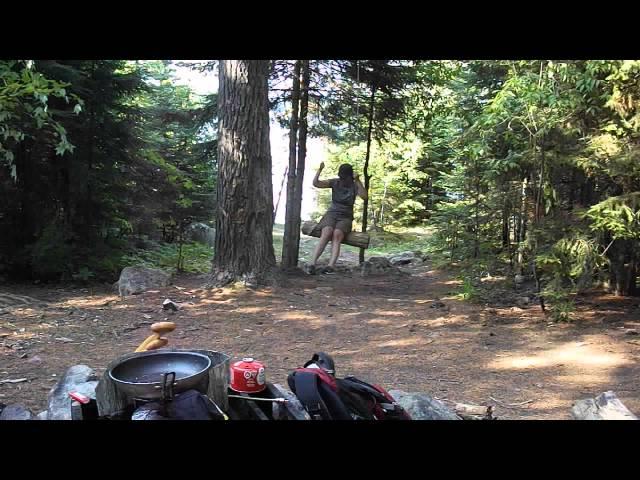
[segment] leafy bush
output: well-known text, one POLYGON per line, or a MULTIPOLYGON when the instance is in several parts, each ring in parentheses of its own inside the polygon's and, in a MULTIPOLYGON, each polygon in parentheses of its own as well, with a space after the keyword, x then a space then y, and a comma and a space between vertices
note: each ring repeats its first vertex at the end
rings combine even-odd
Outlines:
MULTIPOLYGON (((153 268, 157 268, 175 271, 178 267, 179 255, 179 244, 165 244, 151 250, 137 250, 123 256, 123 265, 138 265, 153 268)), ((182 247, 182 264, 184 272, 193 273, 205 273, 211 270, 211 262, 213 255, 213 249, 203 244, 195 243, 185 243, 182 247)))
POLYGON ((72 249, 67 235, 65 229, 59 226, 56 222, 52 222, 45 228, 40 236, 31 249, 31 264, 34 275, 45 280, 64 278, 68 276, 72 273, 72 249))

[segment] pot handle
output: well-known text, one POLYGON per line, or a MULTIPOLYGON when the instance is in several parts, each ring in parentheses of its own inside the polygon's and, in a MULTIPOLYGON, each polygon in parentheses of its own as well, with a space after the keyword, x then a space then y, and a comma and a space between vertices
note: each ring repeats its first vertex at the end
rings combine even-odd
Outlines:
POLYGON ((163 374, 162 389, 162 397, 163 401, 169 401, 173 400, 174 394, 173 387, 174 387, 176 375, 175 372, 171 372, 163 374))

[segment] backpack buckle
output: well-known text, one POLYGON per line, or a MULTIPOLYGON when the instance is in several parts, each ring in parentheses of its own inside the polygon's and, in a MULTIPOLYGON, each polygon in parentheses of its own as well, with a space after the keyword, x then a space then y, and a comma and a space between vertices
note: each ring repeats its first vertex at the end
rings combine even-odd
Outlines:
POLYGON ((306 409, 310 416, 315 420, 320 420, 322 419, 321 414, 322 410, 321 406, 318 402, 317 404, 307 406, 306 409))

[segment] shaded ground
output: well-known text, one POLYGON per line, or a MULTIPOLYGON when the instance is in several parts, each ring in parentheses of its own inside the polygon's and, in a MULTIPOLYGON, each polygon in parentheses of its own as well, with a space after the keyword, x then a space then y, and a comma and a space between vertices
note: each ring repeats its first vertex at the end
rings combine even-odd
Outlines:
POLYGON ((214 349, 236 357, 251 356, 266 362, 268 379, 285 385, 287 372, 305 362, 313 352, 323 350, 335 356, 339 376, 352 374, 387 387, 428 393, 446 402, 493 403, 500 419, 567 419, 573 401, 613 389, 631 410, 640 414, 639 356, 640 337, 628 334, 630 329, 640 329, 640 300, 593 296, 578 304, 577 320, 570 324, 552 324, 545 319, 535 305, 529 308, 478 306, 448 296, 458 283, 427 265, 406 270, 412 275, 371 277, 347 274, 295 277, 287 287, 254 291, 223 289, 210 291, 202 289, 203 279, 195 276, 178 277, 172 286, 122 300, 111 292, 28 286, 0 287, 0 380, 27 378, 25 383, 0 383, 0 403, 22 403, 37 412, 45 408, 47 392, 70 365, 86 364, 101 372, 109 362, 120 355, 133 351, 149 332, 150 323, 167 319, 176 322, 179 328, 169 336, 171 347, 214 349), (161 304, 168 297, 184 307, 172 316, 162 311, 161 304), (435 299, 445 303, 445 308, 432 308, 435 299))

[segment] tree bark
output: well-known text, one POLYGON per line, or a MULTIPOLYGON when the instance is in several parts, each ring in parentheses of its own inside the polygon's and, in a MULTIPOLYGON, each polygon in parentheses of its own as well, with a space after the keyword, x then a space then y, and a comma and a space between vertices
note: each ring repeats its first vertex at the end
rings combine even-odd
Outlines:
POLYGON ((480 237, 479 239, 480 231, 479 233, 480 227, 479 209, 480 203, 480 188, 481 186, 480 181, 479 162, 477 158, 475 161, 475 170, 476 168, 475 177, 475 186, 476 188, 475 195, 474 218, 475 216, 474 234, 474 249, 473 258, 478 258, 480 251, 480 237))
POLYGON ((291 268, 297 266, 297 257, 294 246, 295 242, 295 233, 299 230, 294 227, 295 221, 294 217, 295 213, 295 192, 297 169, 297 140, 299 124, 300 86, 300 74, 302 61, 297 60, 294 65, 292 90, 291 99, 291 113, 289 135, 289 163, 288 167, 285 221, 282 251, 282 261, 281 263, 283 268, 291 268))
POLYGON ((503 192, 504 198, 502 212, 502 247, 508 249, 510 245, 510 223, 509 221, 511 213, 508 199, 509 191, 503 192))
POLYGON ((300 106, 300 118, 298 136, 298 154, 296 172, 296 180, 294 192, 293 203, 294 210, 293 217, 293 239, 294 261, 293 266, 297 265, 299 254, 302 194, 306 156, 307 149, 306 148, 308 128, 308 106, 309 96, 310 66, 308 60, 303 60, 302 65, 301 99, 300 106))
POLYGON ((638 261, 633 252, 638 248, 634 244, 634 240, 629 240, 619 239, 614 242, 609 250, 608 257, 610 261, 610 273, 609 273, 611 289, 616 296, 636 296, 640 294, 636 284, 636 280, 638 275, 638 261))
POLYGON ((240 280, 252 285, 270 283, 275 265, 272 235, 273 221, 272 217, 273 209, 270 144, 269 135, 268 78, 269 61, 263 60, 222 60, 219 67, 219 92, 218 173, 215 251, 213 260, 212 281, 213 285, 222 285, 240 280))
MULTIPOLYGON (((367 229, 368 211, 368 195, 371 176, 368 173, 368 169, 370 157, 373 124, 375 101, 376 87, 374 86, 371 93, 370 100, 369 116, 368 121, 366 154, 365 159, 363 175, 364 175, 364 188, 367 193, 367 197, 363 202, 362 231, 366 233, 367 229)), ((365 249, 361 248, 359 252, 359 264, 364 262, 365 249)))

